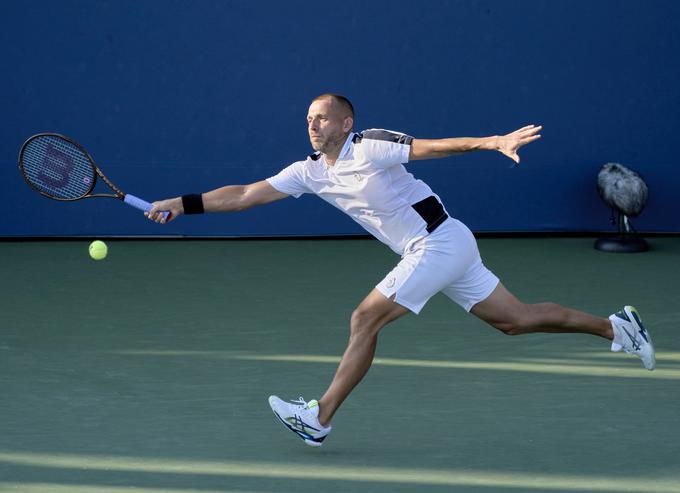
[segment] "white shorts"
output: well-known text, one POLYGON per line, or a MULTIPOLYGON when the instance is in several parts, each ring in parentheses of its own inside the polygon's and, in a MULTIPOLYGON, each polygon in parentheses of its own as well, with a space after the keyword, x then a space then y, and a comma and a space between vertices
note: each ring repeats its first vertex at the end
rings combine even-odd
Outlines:
POLYGON ((499 283, 499 279, 483 265, 474 236, 463 223, 453 218, 449 218, 432 233, 427 236, 415 239, 407 245, 401 260, 397 265, 376 287, 382 294, 416 314, 420 312, 429 299, 437 293, 442 292, 467 311, 490 295, 499 283))

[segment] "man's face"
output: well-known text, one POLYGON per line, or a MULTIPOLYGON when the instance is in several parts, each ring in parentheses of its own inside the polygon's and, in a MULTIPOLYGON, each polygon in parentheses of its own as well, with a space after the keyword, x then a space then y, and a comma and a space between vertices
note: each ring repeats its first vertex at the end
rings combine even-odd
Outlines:
POLYGON ((324 153, 343 145, 347 134, 352 128, 353 121, 351 117, 343 111, 342 107, 331 98, 323 98, 313 102, 310 106, 307 117, 308 129, 311 144, 314 150, 324 153))

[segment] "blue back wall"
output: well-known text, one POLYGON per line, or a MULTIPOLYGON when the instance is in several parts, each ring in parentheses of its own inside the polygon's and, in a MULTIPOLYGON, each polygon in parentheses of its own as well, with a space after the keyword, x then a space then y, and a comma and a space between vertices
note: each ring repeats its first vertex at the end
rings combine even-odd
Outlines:
POLYGON ((377 127, 399 130, 421 138, 494 135, 531 123, 544 124, 543 139, 521 150, 522 167, 510 170, 510 161, 496 153, 480 153, 407 165, 442 197, 448 210, 477 231, 609 231, 609 210, 600 200, 595 187, 597 172, 605 162, 617 161, 641 173, 650 187, 650 203, 634 224, 641 231, 680 231, 680 211, 677 196, 680 180, 676 143, 680 128, 680 36, 677 29, 680 1, 471 0, 338 2, 201 0, 33 1, 2 1, 0 20, 0 181, 6 206, 0 221, 1 236, 100 235, 285 235, 354 234, 363 232, 351 220, 315 197, 292 198, 241 213, 184 218, 161 227, 115 200, 88 200, 75 203, 56 203, 31 192, 21 179, 16 163, 19 147, 29 135, 47 130, 67 134, 85 145, 112 181, 125 191, 150 200, 261 180, 311 152, 304 123, 309 100, 323 92, 345 93, 357 108, 356 128, 377 127))

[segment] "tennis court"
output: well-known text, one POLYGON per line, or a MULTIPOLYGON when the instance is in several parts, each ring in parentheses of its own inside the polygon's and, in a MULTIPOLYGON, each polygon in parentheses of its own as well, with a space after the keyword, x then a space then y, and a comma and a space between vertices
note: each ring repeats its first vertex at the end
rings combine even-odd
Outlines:
POLYGON ((330 380, 346 344, 350 311, 398 259, 375 240, 109 241, 109 258, 99 263, 87 257, 87 240, 0 242, 2 329, 0 352, 0 491, 81 492, 412 492, 464 491, 493 493, 527 491, 680 492, 680 370, 679 305, 680 237, 651 237, 649 254, 610 255, 592 249, 593 238, 482 238, 478 244, 488 266, 525 302, 553 301, 604 316, 628 303, 637 306, 657 346, 657 370, 648 373, 635 357, 608 352, 608 342, 584 335, 533 335, 510 338, 486 326, 438 294, 418 317, 410 315, 383 329, 374 366, 334 419, 334 431, 321 449, 308 448, 278 424, 267 403, 267 396, 318 398, 330 380))

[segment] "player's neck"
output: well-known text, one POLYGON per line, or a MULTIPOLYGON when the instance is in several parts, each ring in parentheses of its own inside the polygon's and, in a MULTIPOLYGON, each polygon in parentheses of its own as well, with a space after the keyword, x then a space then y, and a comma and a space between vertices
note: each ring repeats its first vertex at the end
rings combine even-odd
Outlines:
POLYGON ((330 166, 334 166, 338 158, 340 153, 340 149, 337 150, 330 153, 324 153, 324 159, 327 165, 330 166))
POLYGON ((341 153, 344 146, 347 140, 349 134, 345 134, 344 137, 336 142, 332 149, 328 150, 323 153, 325 161, 328 166, 334 166, 341 153))

